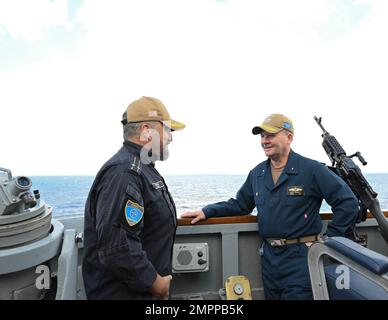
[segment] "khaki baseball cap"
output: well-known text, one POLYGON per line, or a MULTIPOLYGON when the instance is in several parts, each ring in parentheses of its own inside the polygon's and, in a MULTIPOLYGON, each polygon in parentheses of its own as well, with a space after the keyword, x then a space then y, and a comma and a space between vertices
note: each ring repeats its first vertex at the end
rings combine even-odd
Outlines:
POLYGON ((171 118, 164 104, 159 100, 155 98, 143 96, 143 97, 130 103, 123 115, 122 123, 124 125, 128 123, 134 123, 150 121, 161 121, 172 130, 179 130, 185 128, 185 124, 171 119, 171 118))
POLYGON ((281 131, 282 130, 286 130, 292 133, 294 133, 294 128, 293 124, 291 120, 285 116, 281 114, 270 114, 264 121, 261 125, 256 126, 252 129, 252 133, 255 135, 259 134, 263 131, 265 131, 269 133, 276 133, 281 131))

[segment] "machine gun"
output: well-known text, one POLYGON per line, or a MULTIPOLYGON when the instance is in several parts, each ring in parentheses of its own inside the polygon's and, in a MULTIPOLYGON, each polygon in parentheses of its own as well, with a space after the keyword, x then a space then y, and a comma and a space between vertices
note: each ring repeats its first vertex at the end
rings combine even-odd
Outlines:
POLYGON ((330 169, 343 179, 349 186, 358 199, 360 209, 357 223, 367 220, 367 210, 369 210, 375 218, 378 224, 379 231, 388 245, 388 223, 380 207, 376 192, 371 187, 359 168, 352 159, 353 157, 357 157, 362 164, 366 165, 367 163, 359 151, 349 156, 346 155, 346 153, 335 137, 329 134, 322 125, 322 118, 313 117, 323 131, 322 135, 323 139, 322 145, 332 163, 330 169))

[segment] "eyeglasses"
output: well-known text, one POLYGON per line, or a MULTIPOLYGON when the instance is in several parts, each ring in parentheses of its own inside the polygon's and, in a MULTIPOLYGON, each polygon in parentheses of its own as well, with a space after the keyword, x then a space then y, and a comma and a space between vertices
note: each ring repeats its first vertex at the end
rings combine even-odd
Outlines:
POLYGON ((173 129, 168 126, 163 122, 159 120, 154 120, 142 121, 128 122, 127 119, 124 119, 120 122, 124 125, 131 123, 135 123, 150 122, 158 122, 162 124, 164 130, 168 131, 169 132, 175 131, 173 129))
POLYGON ((166 130, 168 132, 172 132, 173 130, 163 122, 161 121, 156 121, 162 124, 164 130, 166 130))

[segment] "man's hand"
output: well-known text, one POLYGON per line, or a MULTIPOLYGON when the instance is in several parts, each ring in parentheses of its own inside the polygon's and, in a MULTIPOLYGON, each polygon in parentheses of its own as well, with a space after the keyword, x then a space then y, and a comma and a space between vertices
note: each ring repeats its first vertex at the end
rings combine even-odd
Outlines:
POLYGON ((169 296, 170 283, 172 279, 172 275, 168 275, 163 277, 158 274, 156 279, 150 289, 151 295, 152 293, 153 298, 158 299, 168 300, 169 296))
POLYGON ((194 218, 191 222, 191 224, 194 224, 202 220, 204 220, 207 218, 202 210, 198 210, 196 211, 189 212, 185 212, 179 217, 184 218, 194 218))

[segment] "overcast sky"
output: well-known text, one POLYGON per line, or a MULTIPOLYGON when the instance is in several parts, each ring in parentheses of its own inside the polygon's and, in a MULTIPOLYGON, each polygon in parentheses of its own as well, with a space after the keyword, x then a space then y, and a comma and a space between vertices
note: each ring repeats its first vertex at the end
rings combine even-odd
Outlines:
POLYGON ((84 0, 0 0, 0 167, 10 168, 15 175, 94 175, 105 161, 122 145, 121 115, 130 102, 144 95, 156 97, 164 102, 173 118, 188 125, 184 131, 174 133, 170 159, 157 165, 162 174, 245 174, 265 158, 258 137, 251 134, 251 129, 271 113, 283 113, 293 120, 295 126, 294 151, 328 164, 328 159, 321 145, 321 132, 313 119, 313 115, 322 116, 324 125, 342 144, 348 154, 360 151, 369 163, 362 172, 388 172, 387 122, 388 118, 388 1, 322 0, 271 0, 265 1, 223 0, 132 1, 84 0))

